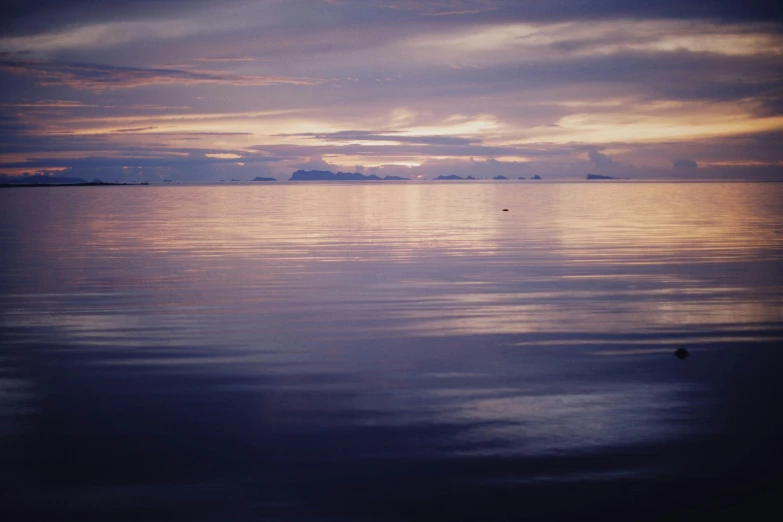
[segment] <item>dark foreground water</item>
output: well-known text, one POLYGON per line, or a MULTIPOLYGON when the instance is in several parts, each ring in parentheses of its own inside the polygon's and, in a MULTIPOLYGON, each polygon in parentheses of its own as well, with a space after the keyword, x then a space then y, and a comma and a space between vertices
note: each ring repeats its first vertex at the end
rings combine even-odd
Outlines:
POLYGON ((783 184, 698 183, 279 184, 258 186, 17 188, 0 190, 0 517, 10 521, 300 521, 695 520, 765 520, 781 514, 783 361, 783 184), (690 350, 686 360, 672 355, 679 346, 690 350))

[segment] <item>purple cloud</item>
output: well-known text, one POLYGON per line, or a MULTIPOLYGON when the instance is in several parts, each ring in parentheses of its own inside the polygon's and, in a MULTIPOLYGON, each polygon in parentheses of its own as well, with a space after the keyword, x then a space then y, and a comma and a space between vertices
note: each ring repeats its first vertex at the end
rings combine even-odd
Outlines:
POLYGON ((694 169, 698 168, 698 164, 696 161, 689 159, 672 159, 673 168, 678 169, 682 168, 689 169, 694 169))

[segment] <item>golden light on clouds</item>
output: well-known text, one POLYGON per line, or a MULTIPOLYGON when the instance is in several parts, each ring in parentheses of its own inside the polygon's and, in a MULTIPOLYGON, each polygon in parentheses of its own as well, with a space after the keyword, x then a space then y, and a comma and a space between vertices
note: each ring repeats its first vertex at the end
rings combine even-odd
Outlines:
POLYGON ((743 112, 723 111, 718 108, 708 107, 701 111, 692 111, 688 114, 676 116, 649 114, 602 114, 579 113, 560 118, 557 123, 559 129, 551 131, 543 138, 539 135, 526 138, 523 142, 533 142, 566 143, 578 141, 587 143, 606 142, 647 142, 677 140, 692 140, 702 138, 757 132, 777 131, 783 129, 783 116, 757 117, 743 112))
POLYGON ((210 158, 227 159, 237 159, 242 157, 243 156, 237 154, 231 153, 206 153, 205 156, 210 158))
POLYGON ((509 62, 546 60, 558 55, 567 54, 577 56, 604 55, 628 52, 669 52, 684 51, 738 56, 762 54, 783 55, 783 36, 742 25, 729 25, 706 22, 652 21, 628 20, 608 22, 580 22, 545 24, 518 23, 481 26, 468 32, 458 31, 414 37, 403 43, 416 59, 424 61, 446 61, 460 67, 476 67, 509 62), (474 63, 469 60, 480 60, 474 63))

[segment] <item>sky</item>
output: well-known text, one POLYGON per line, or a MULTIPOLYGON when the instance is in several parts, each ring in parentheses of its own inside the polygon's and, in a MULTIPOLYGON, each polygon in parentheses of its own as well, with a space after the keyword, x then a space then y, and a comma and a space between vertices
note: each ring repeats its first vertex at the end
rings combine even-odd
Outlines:
POLYGON ((273 176, 284 181, 297 169, 343 171, 426 179, 442 175, 528 177, 538 174, 546 179, 583 179, 587 173, 642 179, 744 179, 783 180, 783 4, 777 0, 381 0, 69 0, 5 0, 0 14, 0 175, 47 173, 108 181, 160 180, 209 181, 273 176))

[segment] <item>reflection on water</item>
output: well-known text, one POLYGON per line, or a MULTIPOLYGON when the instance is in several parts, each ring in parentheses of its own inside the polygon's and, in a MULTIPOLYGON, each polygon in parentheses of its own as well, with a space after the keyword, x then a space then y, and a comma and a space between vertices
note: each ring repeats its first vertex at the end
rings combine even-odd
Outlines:
POLYGON ((656 516, 685 509, 725 509, 724 503, 760 506, 781 462, 772 456, 778 439, 780 380, 774 372, 782 359, 774 348, 783 336, 781 286, 783 186, 776 184, 571 184, 305 183, 264 186, 16 188, 0 191, 0 363, 0 478, 13 498, 6 503, 17 519, 284 520, 438 520, 656 516), (683 362, 671 355, 677 346, 687 346, 692 356, 683 362))

